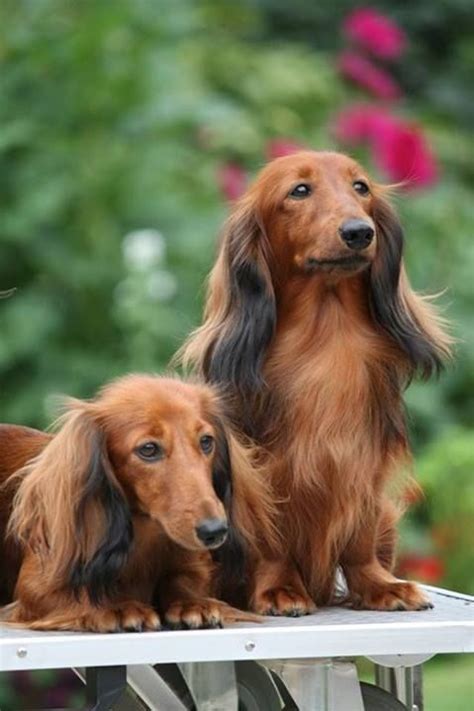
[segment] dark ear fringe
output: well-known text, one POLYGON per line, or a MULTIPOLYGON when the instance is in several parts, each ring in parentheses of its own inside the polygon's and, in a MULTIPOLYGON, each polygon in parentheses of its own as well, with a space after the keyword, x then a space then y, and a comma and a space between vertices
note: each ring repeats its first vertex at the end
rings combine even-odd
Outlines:
POLYGON ((216 433, 216 448, 213 473, 213 485, 219 499, 224 503, 229 523, 229 532, 225 543, 213 552, 213 560, 217 564, 216 587, 218 596, 223 598, 228 603, 236 605, 242 604, 245 597, 246 550, 244 542, 235 525, 232 509, 232 477, 230 453, 224 425, 220 419, 212 418, 216 433))
POLYGON ((404 240, 402 228, 391 207, 383 200, 378 198, 374 210, 374 218, 377 228, 378 241, 376 257, 370 271, 369 305, 373 319, 401 349, 407 358, 409 366, 409 379, 416 374, 420 374, 422 378, 427 379, 433 374, 438 374, 443 368, 442 359, 437 349, 402 299, 400 291, 400 279, 404 240))
POLYGON ((87 561, 78 561, 71 572, 70 583, 75 595, 79 596, 81 588, 85 588, 93 604, 99 604, 102 599, 113 595, 119 575, 127 560, 133 538, 133 527, 128 503, 122 492, 118 488, 106 450, 102 435, 97 433, 93 446, 88 475, 82 496, 77 508, 76 523, 80 534, 89 525, 86 517, 89 504, 97 502, 103 511, 105 519, 105 535, 99 546, 87 561))
POLYGON ((213 486, 217 496, 224 504, 226 510, 231 506, 232 492, 232 481, 231 464, 229 446, 225 432, 224 426, 219 418, 213 417, 211 420, 216 432, 216 449, 214 457, 213 470, 212 474, 213 478, 213 486))
POLYGON ((213 343, 204 361, 204 375, 209 382, 233 386, 242 396, 249 396, 260 390, 264 384, 261 371, 266 350, 274 335, 276 322, 276 311, 275 300, 265 256, 264 236, 252 212, 248 211, 232 215, 227 236, 224 240, 224 267, 227 271, 229 287, 229 307, 221 332, 213 343))

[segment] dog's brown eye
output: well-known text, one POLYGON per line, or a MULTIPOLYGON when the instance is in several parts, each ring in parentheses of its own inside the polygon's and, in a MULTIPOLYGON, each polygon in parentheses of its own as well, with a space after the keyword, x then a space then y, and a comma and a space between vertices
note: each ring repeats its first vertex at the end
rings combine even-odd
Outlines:
POLYGON ((200 439, 199 444, 200 442, 200 447, 204 454, 210 454, 212 451, 214 447, 214 439, 212 436, 208 435, 203 435, 200 439))
POLYGON ((163 458, 165 453, 163 448, 159 444, 155 442, 146 442, 138 447, 135 451, 140 458, 145 461, 155 461, 159 460, 163 458))
POLYGON ((311 186, 305 183, 302 183, 297 185, 292 189, 288 195, 288 197, 295 199, 302 199, 307 197, 311 195, 312 191, 311 186))
POLYGON ((368 185, 363 181, 356 181, 354 182, 353 183, 353 187, 360 195, 364 196, 368 195, 370 191, 368 185))

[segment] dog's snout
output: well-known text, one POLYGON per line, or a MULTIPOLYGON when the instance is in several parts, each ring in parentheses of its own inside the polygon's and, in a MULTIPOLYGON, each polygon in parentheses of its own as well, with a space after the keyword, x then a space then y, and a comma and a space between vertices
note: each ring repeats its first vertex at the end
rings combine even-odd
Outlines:
POLYGON ((374 230, 372 226, 363 220, 356 219, 352 219, 347 221, 339 228, 339 232, 343 240, 351 250, 362 250, 369 246, 373 239, 374 235, 374 230))
POLYGON ((226 519, 212 518, 211 518, 201 520, 196 529, 196 534, 199 539, 206 547, 211 548, 217 547, 223 543, 227 536, 228 530, 228 525, 226 519))

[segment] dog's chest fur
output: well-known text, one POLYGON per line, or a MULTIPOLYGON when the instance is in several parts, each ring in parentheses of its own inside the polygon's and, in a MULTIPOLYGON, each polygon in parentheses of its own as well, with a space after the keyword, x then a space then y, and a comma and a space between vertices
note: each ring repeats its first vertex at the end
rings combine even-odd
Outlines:
POLYGON ((301 556, 306 556, 310 547, 327 547, 326 552, 320 551, 327 564, 337 556, 364 516, 371 509, 388 473, 387 461, 399 450, 405 447, 404 422, 396 373, 394 354, 387 350, 386 340, 373 327, 364 305, 348 290, 342 293, 332 292, 320 294, 317 303, 314 298, 299 299, 298 310, 289 309, 282 315, 274 344, 266 364, 265 374, 270 391, 278 402, 278 419, 271 423, 267 445, 275 455, 274 482, 278 493, 286 502, 282 507, 293 544, 301 556))

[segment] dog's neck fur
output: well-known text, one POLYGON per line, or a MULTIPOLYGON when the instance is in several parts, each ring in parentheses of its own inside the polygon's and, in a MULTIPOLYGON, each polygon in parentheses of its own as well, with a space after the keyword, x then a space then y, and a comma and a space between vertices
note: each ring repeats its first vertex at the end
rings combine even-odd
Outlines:
MULTIPOLYGON (((293 433, 308 444, 308 455, 312 458, 326 451, 337 470, 355 461, 361 464, 368 455, 371 460, 384 457, 384 443, 393 446, 393 435, 404 435, 403 423, 388 418, 393 409, 401 411, 401 400, 397 369, 398 351, 387 344, 387 340, 372 323, 365 295, 364 274, 331 283, 322 278, 308 279, 296 296, 292 289, 287 289, 288 297, 279 303, 276 336, 265 365, 265 377, 271 391, 276 391, 283 402, 282 412, 286 422, 282 430, 284 446, 293 446, 290 440, 293 433)), ((312 475, 294 471, 294 476, 306 478, 312 475)))

